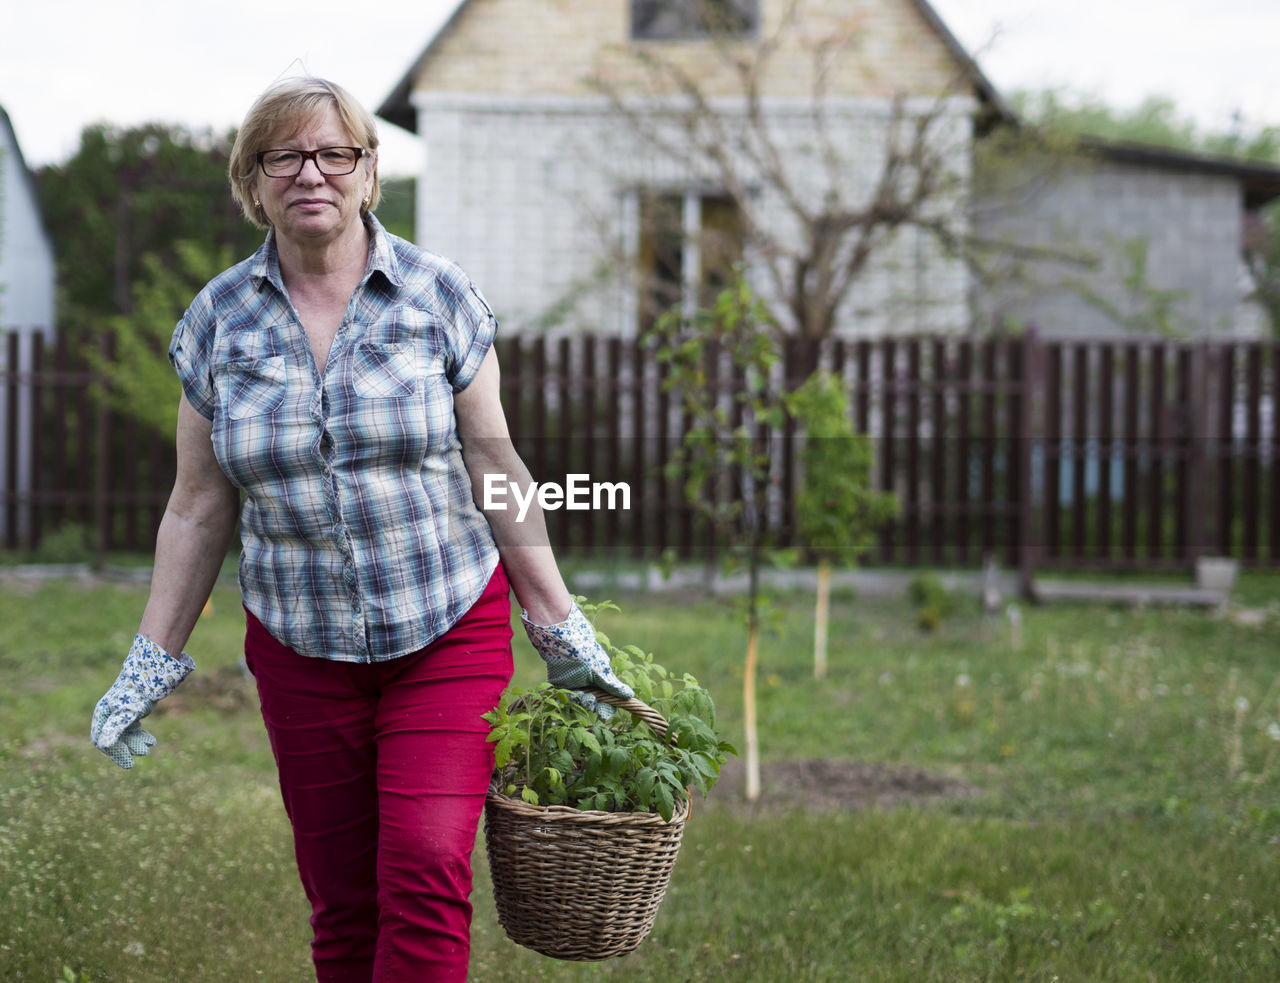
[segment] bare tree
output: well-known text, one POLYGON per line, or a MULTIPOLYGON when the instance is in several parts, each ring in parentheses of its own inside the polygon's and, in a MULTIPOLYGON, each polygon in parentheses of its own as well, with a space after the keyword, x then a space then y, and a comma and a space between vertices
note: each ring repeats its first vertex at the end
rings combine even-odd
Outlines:
MULTIPOLYGON (((864 27, 856 16, 826 17, 822 34, 805 21, 805 0, 791 0, 770 31, 746 45, 728 30, 708 29, 704 48, 714 52, 716 69, 714 86, 679 46, 633 46, 625 51, 631 71, 600 72, 592 81, 633 139, 729 197, 739 212, 748 261, 778 322, 791 332, 816 340, 833 332, 842 307, 870 264, 902 230, 913 229, 933 239, 942 254, 958 257, 970 239, 967 205, 973 102, 962 70, 939 92, 924 97, 891 91, 878 111, 833 95, 833 72, 841 59, 855 58, 864 27), (807 97, 779 103, 768 96, 769 80, 780 50, 799 39, 809 60, 807 97), (878 115, 875 126, 854 125, 869 114, 878 115)), ((716 4, 692 0, 706 11, 704 23, 713 26, 716 4)))

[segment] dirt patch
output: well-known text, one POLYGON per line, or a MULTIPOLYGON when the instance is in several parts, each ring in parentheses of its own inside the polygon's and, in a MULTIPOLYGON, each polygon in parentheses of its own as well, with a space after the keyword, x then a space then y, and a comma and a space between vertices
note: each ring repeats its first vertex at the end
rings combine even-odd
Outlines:
MULTIPOLYGON (((722 778, 710 796, 717 803, 754 812, 774 812, 797 809, 813 812, 848 812, 960 800, 980 795, 981 790, 968 782, 916 767, 883 765, 836 759, 802 759, 764 763, 761 767, 761 797, 750 804, 744 798, 745 766, 736 758, 723 767, 722 778)), ((229 715, 258 710, 258 699, 252 677, 237 664, 193 673, 174 694, 157 704, 155 714, 182 714, 197 708, 211 708, 229 715)))
MULTIPOLYGON (((831 759, 803 759, 770 763, 761 764, 761 796, 748 808, 769 810, 802 809, 812 812, 852 811, 964 799, 981 794, 978 788, 966 782, 913 767, 897 767, 831 759)), ((736 759, 725 766, 719 783, 712 793, 714 800, 748 806, 744 799, 745 767, 736 759)))
POLYGON ((225 714, 233 714, 251 710, 256 712, 258 708, 257 692, 251 676, 237 664, 198 671, 190 675, 173 694, 156 704, 155 715, 179 714, 200 708, 211 708, 225 714))

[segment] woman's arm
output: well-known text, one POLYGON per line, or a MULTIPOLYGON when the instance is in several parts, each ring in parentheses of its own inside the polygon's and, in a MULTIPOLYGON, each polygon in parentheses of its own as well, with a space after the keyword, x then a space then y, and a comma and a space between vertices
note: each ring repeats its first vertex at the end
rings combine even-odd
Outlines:
MULTIPOLYGON (((567 689, 588 691, 577 698, 606 719, 614 713, 611 706, 598 702, 591 691, 599 689, 625 699, 635 697, 631 688, 614 674, 607 652, 600 646, 594 629, 570 596, 558 569, 546 531, 543 516, 535 497, 522 517, 517 509, 484 509, 519 604, 525 609, 524 628, 533 646, 546 664, 548 683, 567 689)), ((464 459, 477 503, 484 503, 485 475, 492 474, 529 492, 533 480, 512 445, 500 401, 499 368, 496 354, 491 347, 471 385, 455 396, 455 413, 464 459)))
MULTIPOLYGON (((557 566, 547 533, 544 518, 535 498, 521 521, 516 508, 484 510, 518 602, 534 624, 551 625, 565 620, 573 602, 557 566)), ((485 474, 495 474, 525 489, 531 487, 532 477, 512 444, 500 400, 500 372, 496 352, 491 347, 472 382, 455 396, 454 409, 465 462, 477 504, 484 504, 485 474)))
POLYGON ((222 472, 213 453, 210 423, 195 410, 184 395, 180 404, 177 429, 177 477, 159 528, 150 593, 138 631, 175 656, 183 650, 214 584, 229 547, 239 512, 239 493, 222 472))

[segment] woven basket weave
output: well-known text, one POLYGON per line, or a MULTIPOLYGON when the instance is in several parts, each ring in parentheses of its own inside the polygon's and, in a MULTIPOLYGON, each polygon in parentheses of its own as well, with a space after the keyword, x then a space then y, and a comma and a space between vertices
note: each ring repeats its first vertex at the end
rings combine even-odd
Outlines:
MULTIPOLYGON (((580 810, 564 806, 533 806, 490 789, 485 805, 485 839, 499 921, 510 940, 545 955, 566 960, 600 960, 631 953, 649 934, 666 891, 690 808, 687 796, 669 823, 652 813, 622 813, 580 810)), ((603 700, 640 716, 665 735, 666 720, 639 700, 622 700, 597 694, 603 700)))

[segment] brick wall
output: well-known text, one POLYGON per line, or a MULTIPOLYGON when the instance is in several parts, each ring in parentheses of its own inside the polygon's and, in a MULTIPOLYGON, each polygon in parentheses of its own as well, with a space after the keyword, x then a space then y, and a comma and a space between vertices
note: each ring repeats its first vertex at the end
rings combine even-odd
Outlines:
POLYGON ((995 192, 977 205, 978 232, 991 239, 1062 251, 1092 262, 1092 266, 1050 261, 1029 262, 1000 261, 1001 279, 979 291, 979 307, 985 317, 1008 316, 1033 323, 1050 332, 1115 333, 1123 326, 1083 296, 1082 289, 1096 293, 1118 309, 1133 314, 1152 311, 1152 292, 1177 291, 1186 295, 1171 302, 1172 326, 1185 333, 1221 332, 1235 327, 1242 297, 1240 256, 1242 209, 1239 181, 1230 177, 1174 171, 1105 160, 1082 161, 1052 168, 1030 161, 1018 176, 1019 193, 995 192), (1127 287, 1124 281, 1138 273, 1124 246, 1130 240, 1142 240, 1146 248, 1145 289, 1127 287))
MULTIPOLYGON (((415 97, 428 165, 418 188, 418 242, 461 263, 475 279, 509 332, 534 329, 553 311, 549 326, 565 329, 634 330, 627 306, 626 252, 635 242, 628 223, 628 197, 639 187, 684 188, 703 180, 620 126, 600 100, 421 94, 415 97)), ((968 324, 969 275, 963 264, 943 254, 928 236, 906 231, 881 247, 842 310, 840 330, 847 334, 918 330, 963 330, 968 324)), ((888 108, 882 100, 866 99, 841 103, 829 122, 834 143, 856 150, 845 159, 843 173, 853 194, 870 193, 885 149, 888 108)), ((801 106, 783 102, 772 107, 772 126, 778 143, 790 159, 789 172, 803 193, 820 194, 826 178, 822 162, 802 149, 812 142, 812 121, 801 106)), ((968 180, 971 104, 962 100, 952 105, 942 134, 958 181, 955 192, 934 207, 958 212, 968 180)), ((759 208, 773 227, 786 230, 790 215, 763 181, 759 208)))
MULTIPOLYGON (((627 55, 630 0, 470 0, 436 44, 415 85, 416 91, 526 95, 578 96, 590 92, 585 80, 597 74, 616 80, 637 78, 635 61, 627 55)), ((801 0, 794 25, 786 27, 763 91, 775 98, 807 98, 814 89, 814 50, 834 43, 841 54, 832 63, 827 89, 832 95, 886 96, 896 92, 933 95, 950 87, 958 68, 953 57, 922 17, 912 0, 801 0)), ((710 44, 661 44, 694 75, 707 81, 709 92, 730 93, 739 91, 710 44)), ((785 13, 795 0, 761 0, 761 36, 778 35, 785 13)))

